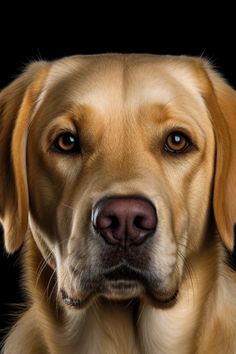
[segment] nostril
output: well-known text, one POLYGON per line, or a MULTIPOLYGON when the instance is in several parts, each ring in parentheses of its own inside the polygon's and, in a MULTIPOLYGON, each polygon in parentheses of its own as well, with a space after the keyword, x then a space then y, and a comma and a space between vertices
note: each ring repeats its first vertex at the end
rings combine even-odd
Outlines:
POLYGON ((113 229, 115 229, 119 228, 120 224, 119 218, 117 216, 113 215, 111 216, 110 217, 111 221, 111 225, 109 226, 113 229))
POLYGON ((143 227, 143 221, 144 217, 142 216, 136 216, 133 221, 133 225, 137 228, 142 229, 146 227, 143 227))
POLYGON ((102 216, 98 217, 94 226, 98 229, 109 229, 107 228, 115 229, 119 227, 120 225, 120 223, 118 217, 115 215, 109 215, 107 216, 102 216))
POLYGON ((107 216, 102 216, 104 217, 99 217, 97 218, 95 223, 94 224, 97 229, 106 229, 111 226, 112 222, 111 218, 107 216))
POLYGON ((135 227, 144 230, 154 230, 156 225, 156 220, 155 220, 152 218, 145 215, 137 215, 134 219, 133 224, 135 227))

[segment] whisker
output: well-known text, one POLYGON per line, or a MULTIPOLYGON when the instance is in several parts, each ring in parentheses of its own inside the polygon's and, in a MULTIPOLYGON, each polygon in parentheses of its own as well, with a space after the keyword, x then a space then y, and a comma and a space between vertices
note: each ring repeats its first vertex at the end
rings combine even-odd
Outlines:
POLYGON ((131 299, 125 306, 125 308, 128 308, 131 304, 132 306, 133 300, 134 299, 131 299))
POLYGON ((58 286, 58 283, 56 279, 55 282, 48 297, 49 301, 50 303, 51 301, 51 299, 56 287, 58 286))
POLYGON ((184 268, 185 268, 190 280, 192 289, 193 291, 193 295, 195 290, 194 287, 194 277, 196 280, 195 272, 194 274, 194 269, 190 261, 186 259, 186 257, 178 250, 177 252, 179 257, 181 257, 181 260, 182 258, 184 264, 184 268))
POLYGON ((37 286, 41 276, 44 270, 48 264, 48 261, 52 255, 53 254, 51 250, 48 255, 40 262, 41 264, 38 268, 37 272, 36 285, 37 286))
POLYGON ((138 325, 140 321, 144 311, 144 304, 142 304, 141 307, 137 320, 136 324, 138 325))
POLYGON ((50 277, 46 288, 43 295, 44 298, 47 294, 47 299, 49 294, 48 293, 51 282, 53 278, 56 273, 56 268, 52 273, 50 277))

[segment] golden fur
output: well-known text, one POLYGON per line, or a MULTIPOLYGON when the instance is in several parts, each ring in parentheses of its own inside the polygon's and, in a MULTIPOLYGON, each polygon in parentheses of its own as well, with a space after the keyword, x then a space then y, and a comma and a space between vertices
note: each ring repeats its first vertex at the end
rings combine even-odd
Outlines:
POLYGON ((0 93, 0 217, 4 228, 5 246, 9 253, 15 252, 24 242, 23 253, 26 291, 29 295, 29 306, 12 329, 3 348, 3 354, 172 354, 219 354, 236 353, 236 274, 227 264, 227 257, 234 248, 234 228, 236 213, 236 93, 205 60, 198 58, 143 55, 99 55, 95 56, 73 56, 53 62, 39 62, 31 64, 22 75, 0 93), (144 253, 136 255, 143 267, 159 281, 157 285, 151 282, 154 296, 149 297, 144 286, 138 286, 123 294, 115 291, 85 292, 82 279, 91 279, 105 261, 97 237, 91 228, 91 211, 96 202, 106 196, 141 195, 151 200, 157 211, 158 219, 157 231, 144 253), (176 157, 163 151, 164 138, 173 130, 182 130, 190 135, 195 147, 189 152, 176 157), (79 135, 81 154, 66 156, 51 150, 52 143, 60 133, 69 130, 79 135), (65 289, 70 296, 80 301, 81 309, 69 308, 61 299, 60 289, 65 289), (165 306, 162 301, 174 294, 179 291, 176 301, 165 306))

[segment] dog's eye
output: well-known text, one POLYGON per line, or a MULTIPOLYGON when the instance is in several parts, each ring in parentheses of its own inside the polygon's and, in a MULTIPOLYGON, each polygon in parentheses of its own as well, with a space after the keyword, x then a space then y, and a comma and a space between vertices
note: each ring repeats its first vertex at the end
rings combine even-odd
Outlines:
POLYGON ((59 152, 65 154, 79 153, 80 152, 79 139, 73 134, 69 132, 65 132, 65 133, 60 134, 55 140, 53 144, 53 149, 54 151, 59 152))
POLYGON ((173 133, 169 134, 165 142, 164 150, 171 153, 183 153, 188 151, 188 150, 192 145, 190 140, 184 133, 178 132, 171 132, 173 133))

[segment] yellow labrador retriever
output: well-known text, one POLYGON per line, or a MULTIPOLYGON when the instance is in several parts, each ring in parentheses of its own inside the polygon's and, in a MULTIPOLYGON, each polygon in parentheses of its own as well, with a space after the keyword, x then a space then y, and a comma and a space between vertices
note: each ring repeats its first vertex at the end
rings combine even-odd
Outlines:
POLYGON ((51 62, 37 62, 30 65, 22 75, 0 93, 0 214, 5 233, 5 247, 10 254, 23 245, 24 282, 29 299, 28 310, 19 318, 5 342, 3 354, 218 354, 236 353, 236 275, 233 270, 234 226, 236 219, 236 93, 206 61, 198 58, 145 55, 99 55, 95 56, 74 56, 51 62))

